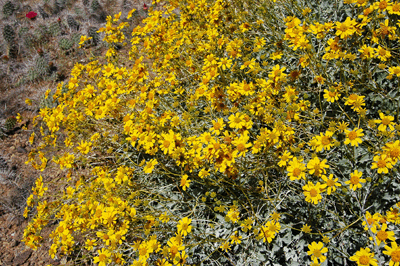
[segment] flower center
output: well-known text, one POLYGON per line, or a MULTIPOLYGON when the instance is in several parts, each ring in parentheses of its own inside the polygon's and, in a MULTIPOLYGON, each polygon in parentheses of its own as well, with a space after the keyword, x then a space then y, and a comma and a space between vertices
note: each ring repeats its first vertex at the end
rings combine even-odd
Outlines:
POLYGON ((170 146, 170 141, 166 140, 163 141, 163 145, 166 149, 167 148, 170 146))
POLYGON ((351 140, 353 140, 357 138, 357 133, 355 131, 351 131, 348 135, 348 138, 351 140))
POLYGON ((317 249, 316 248, 313 252, 313 255, 318 258, 322 255, 321 250, 317 249))
POLYGON ((393 148, 390 152, 390 156, 394 158, 399 157, 400 153, 400 149, 398 148, 393 148))
POLYGON ((379 8, 382 10, 386 8, 387 6, 387 2, 385 1, 381 1, 379 5, 379 8))
POLYGON ((335 184, 334 180, 329 179, 328 181, 327 179, 327 186, 331 187, 335 185, 335 184))
POLYGON ((325 146, 330 144, 330 142, 331 142, 329 137, 325 136, 324 135, 321 139, 321 143, 325 146))
POLYGON ((377 233, 377 238, 382 241, 385 241, 388 237, 388 233, 386 231, 382 231, 382 230, 377 233))
POLYGON ((318 195, 318 191, 315 189, 311 189, 310 192, 310 196, 312 197, 316 197, 318 195))
POLYGON ((350 180, 353 185, 355 185, 359 183, 359 177, 355 175, 352 175, 350 180))
POLYGON ((240 143, 237 147, 238 150, 240 151, 244 151, 245 149, 245 145, 242 143, 240 143))
POLYGON ((185 231, 188 229, 188 224, 184 223, 182 226, 182 230, 185 231))
POLYGON ((391 121, 387 118, 383 118, 385 119, 382 119, 382 124, 385 125, 389 125, 391 121))
POLYGON ((99 257, 99 261, 103 262, 106 261, 107 257, 106 255, 102 254, 100 254, 99 257))
POLYGON ((295 168, 293 171, 293 176, 297 177, 298 176, 300 175, 301 171, 299 168, 295 168))
POLYGON ((380 168, 385 168, 386 167, 386 163, 385 160, 380 160, 377 162, 377 166, 380 168))
POLYGON ((391 257, 392 261, 396 263, 396 262, 400 262, 400 250, 396 250, 391 253, 391 257))
POLYGON ((370 259, 368 256, 364 255, 362 255, 361 257, 360 255, 359 262, 361 265, 369 265, 370 259))
POLYGON ((235 117, 234 122, 237 124, 241 123, 241 118, 239 117, 235 117))

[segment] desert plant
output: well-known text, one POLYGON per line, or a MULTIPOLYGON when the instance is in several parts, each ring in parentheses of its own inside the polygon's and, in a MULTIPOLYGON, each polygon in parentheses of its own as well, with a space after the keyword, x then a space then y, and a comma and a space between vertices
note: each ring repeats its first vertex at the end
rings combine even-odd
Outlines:
POLYGON ((73 47, 74 43, 71 39, 67 38, 61 38, 58 43, 59 47, 63 50, 65 51, 69 50, 73 47))
POLYGON ((98 33, 98 29, 95 27, 89 27, 87 32, 88 36, 92 38, 92 41, 94 45, 98 45, 99 44, 101 40, 100 38, 100 34, 98 33))
POLYGON ((13 15, 15 10, 16 10, 16 6, 10 1, 7 1, 3 6, 2 10, 5 17, 8 17, 13 15))
POLYGON ((56 37, 60 35, 61 35, 61 27, 59 22, 57 21, 53 22, 49 25, 49 31, 51 35, 51 36, 56 37))
POLYGON ((16 117, 12 116, 7 118, 4 124, 4 127, 6 131, 10 131, 13 130, 17 122, 17 121, 16 117))
POLYGON ((40 6, 39 5, 38 10, 42 18, 45 19, 49 18, 51 16, 40 6))
MULTIPOLYGON (((116 265, 328 265, 347 265, 353 261, 359 265, 393 265, 399 261, 399 179, 400 139, 399 110, 400 94, 398 89, 400 73, 398 48, 400 3, 387 1, 269 1, 173 0, 162 6, 143 6, 142 12, 149 14, 129 35, 122 30, 130 25, 121 18, 121 13, 108 17, 106 25, 98 30, 110 47, 104 56, 85 65, 76 62, 68 82, 59 84, 52 100, 59 102, 52 108, 43 108, 35 121, 43 130, 40 147, 31 151, 28 162, 39 171, 52 165, 65 171, 65 177, 59 185, 59 193, 49 195, 42 177, 38 178, 28 200, 25 216, 36 209, 24 233, 24 242, 33 249, 40 244, 42 230, 49 222, 57 222, 57 228, 49 235, 53 242, 50 252, 51 256, 74 256, 77 264, 92 263, 116 265)), ((126 19, 130 19, 135 10, 131 10, 126 19)))
POLYGON ((15 42, 15 38, 16 36, 15 32, 13 28, 10 24, 5 24, 7 25, 4 25, 2 33, 3 34, 3 38, 10 44, 15 42))
POLYGON ((70 29, 75 31, 79 30, 79 23, 75 20, 73 16, 69 15, 67 17, 67 22, 70 28, 70 29))

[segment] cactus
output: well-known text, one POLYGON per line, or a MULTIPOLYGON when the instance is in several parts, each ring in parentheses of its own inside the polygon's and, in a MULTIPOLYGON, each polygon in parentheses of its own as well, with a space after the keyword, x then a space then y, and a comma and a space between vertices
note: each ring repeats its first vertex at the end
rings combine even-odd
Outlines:
POLYGON ((102 8, 98 0, 93 0, 91 5, 91 9, 93 13, 95 13, 99 12, 102 8))
POLYGON ((17 119, 13 116, 7 118, 4 125, 5 131, 9 131, 13 130, 17 122, 17 119))
POLYGON ((4 13, 5 17, 9 17, 9 16, 13 15, 13 14, 16 9, 16 8, 12 2, 10 1, 8 1, 4 4, 3 9, 3 15, 4 13))
POLYGON ((61 49, 66 51, 71 49, 73 47, 74 43, 72 40, 65 38, 61 38, 63 39, 60 39, 58 44, 61 49))
POLYGON ((47 57, 43 55, 40 55, 36 57, 34 61, 34 67, 37 73, 38 77, 42 77, 47 75, 49 72, 49 61, 47 57))
POLYGON ((8 24, 4 26, 3 31, 3 36, 5 40, 9 43, 13 43, 15 40, 15 32, 12 26, 8 24))
POLYGON ((77 30, 75 31, 79 30, 79 25, 77 21, 70 15, 68 15, 67 20, 67 22, 69 26, 72 30, 77 30))
POLYGON ((8 47, 8 57, 14 59, 16 59, 18 54, 18 47, 16 43, 10 43, 8 47))
POLYGON ((60 35, 61 33, 61 28, 59 23, 57 22, 52 22, 49 26, 49 32, 51 36, 55 37, 60 35))
POLYGON ((56 0, 54 1, 53 14, 55 15, 61 12, 65 7, 65 1, 63 0, 56 0))
POLYGON ((45 12, 45 10, 41 7, 39 5, 38 9, 40 14, 43 19, 49 18, 49 14, 45 12))
POLYGON ((24 44, 25 46, 30 48, 34 47, 37 43, 38 41, 35 36, 31 33, 27 32, 29 33, 24 34, 23 38, 24 42, 24 44))
POLYGON ((18 35, 21 39, 29 30, 29 28, 27 27, 20 27, 18 33, 18 35))
POLYGON ((89 27, 88 32, 88 36, 91 37, 92 37, 92 41, 94 45, 95 45, 99 44, 100 40, 100 35, 97 31, 99 30, 95 27, 89 27))
POLYGON ((78 45, 80 41, 81 36, 82 35, 78 33, 74 33, 71 37, 72 42, 73 40, 74 45, 78 45))
POLYGON ((33 68, 32 68, 28 70, 27 77, 29 81, 33 81, 37 79, 39 75, 38 75, 37 71, 33 68))
POLYGON ((48 38, 49 32, 48 27, 47 29, 46 25, 39 25, 39 26, 35 28, 34 33, 41 44, 42 43, 46 43, 50 40, 48 38))

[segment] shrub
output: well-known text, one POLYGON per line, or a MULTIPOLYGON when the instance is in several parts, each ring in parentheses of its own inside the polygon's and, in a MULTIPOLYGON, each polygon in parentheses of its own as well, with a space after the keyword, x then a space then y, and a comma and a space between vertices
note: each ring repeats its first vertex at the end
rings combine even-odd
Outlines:
MULTIPOLYGON (((400 149, 398 116, 399 112, 398 19, 400 3, 383 0, 375 2, 349 0, 341 1, 211 1, 176 0, 159 7, 154 1, 146 19, 129 34, 125 35, 122 30, 128 27, 132 10, 125 21, 121 21, 121 13, 107 19, 106 26, 100 29, 109 47, 105 57, 84 65, 76 63, 68 83, 59 85, 53 99, 57 104, 52 108, 42 108, 36 122, 41 129, 43 144, 30 153, 29 163, 40 170, 55 164, 66 173, 63 182, 58 184, 59 192, 50 194, 42 178, 38 178, 24 215, 33 215, 24 235, 24 242, 33 249, 39 246, 41 238, 40 232, 50 222, 58 224, 50 236, 53 242, 50 252, 51 256, 74 255, 77 263, 93 262, 98 264, 157 265, 292 265, 347 264, 353 260, 359 265, 393 264, 398 262, 400 249, 396 243, 399 219, 399 183, 398 164, 400 149)), ((82 36, 80 45, 89 39, 82 36)))

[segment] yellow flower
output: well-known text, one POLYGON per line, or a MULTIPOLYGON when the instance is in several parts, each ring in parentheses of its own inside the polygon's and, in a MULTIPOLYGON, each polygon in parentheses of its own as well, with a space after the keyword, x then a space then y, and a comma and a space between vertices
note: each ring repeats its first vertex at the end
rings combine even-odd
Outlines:
POLYGON ((111 257, 111 253, 107 250, 104 248, 100 249, 102 250, 98 250, 99 256, 94 257, 94 261, 93 262, 97 264, 98 262, 98 266, 103 266, 107 265, 107 264, 109 260, 110 255, 111 257))
POLYGON ((292 161, 289 162, 289 166, 287 167, 288 175, 291 181, 302 179, 301 178, 305 179, 305 172, 304 172, 306 169, 305 164, 300 161, 295 157, 294 157, 292 161))
POLYGON ((394 242, 396 241, 395 235, 393 231, 386 231, 387 227, 387 225, 385 222, 382 226, 381 230, 376 232, 376 237, 377 245, 379 246, 381 242, 384 242, 386 245, 386 240, 388 240, 388 239, 394 242))
POLYGON ((353 189, 354 191, 358 188, 360 188, 362 187, 361 183, 365 183, 366 181, 366 179, 361 179, 361 177, 363 173, 358 171, 359 170, 355 170, 354 172, 350 174, 350 180, 344 183, 350 185, 350 189, 353 189))
POLYGON ((395 66, 397 67, 389 67, 389 71, 390 75, 397 75, 395 76, 400 77, 400 66, 395 66))
POLYGON ((371 170, 372 169, 378 169, 378 173, 388 173, 388 169, 394 168, 393 167, 391 158, 388 155, 384 154, 383 154, 381 155, 374 156, 374 161, 372 164, 371 170))
POLYGON ((282 159, 278 162, 278 166, 282 167, 287 165, 287 163, 291 157, 292 159, 293 157, 290 152, 286 151, 278 158, 282 159))
POLYGON ((133 9, 131 10, 130 10, 127 16, 127 19, 129 19, 133 16, 132 15, 136 10, 137 9, 133 9))
POLYGON ((86 154, 90 152, 91 144, 92 143, 88 142, 82 140, 80 144, 80 146, 78 146, 78 150, 81 151, 82 154, 86 154))
POLYGON ((355 29, 356 24, 357 24, 355 20, 354 20, 349 17, 347 17, 347 18, 343 23, 339 22, 336 22, 336 35, 343 39, 345 39, 356 32, 356 27, 355 29))
POLYGON ((230 236, 231 240, 231 244, 240 244, 242 241, 241 242, 242 236, 239 236, 237 230, 235 233, 230 236))
POLYGON ((191 220, 191 219, 185 217, 179 221, 177 226, 178 232, 185 236, 189 233, 191 232, 192 228, 191 224, 190 226, 191 220))
POLYGON ((370 59, 374 57, 376 50, 375 48, 368 46, 364 44, 361 48, 361 49, 357 50, 361 53, 361 58, 366 59, 370 59))
POLYGON ((268 221, 268 223, 266 225, 262 226, 258 232, 257 240, 258 239, 263 239, 263 242, 267 242, 266 241, 270 244, 275 237, 276 232, 269 229, 269 225, 270 221, 268 221))
POLYGON ((231 208, 227 215, 227 216, 231 222, 235 223, 239 220, 240 216, 240 215, 239 211, 235 208, 231 208))
POLYGON ((229 126, 232 128, 240 129, 244 126, 245 126, 246 121, 244 120, 244 116, 239 113, 234 114, 236 115, 232 114, 229 118, 229 126))
POLYGON ((317 176, 321 176, 321 175, 326 173, 326 172, 325 168, 329 168, 329 165, 326 164, 327 160, 328 159, 324 159, 322 162, 318 157, 315 157, 308 162, 307 167, 309 169, 309 173, 317 176))
POLYGON ((318 183, 315 185, 311 182, 309 180, 308 184, 303 186, 303 192, 306 197, 306 201, 314 204, 318 204, 321 201, 322 197, 320 193, 323 192, 326 187, 326 184, 322 184, 321 186, 320 182, 316 182, 318 183))
POLYGON ((394 240, 392 243, 391 241, 391 246, 390 248, 387 244, 385 247, 386 250, 382 253, 385 254, 391 257, 391 259, 389 263, 389 266, 399 266, 400 262, 400 248, 394 240))
POLYGON ((327 101, 332 103, 338 100, 341 95, 337 90, 333 89, 331 90, 330 88, 329 90, 325 89, 324 92, 324 99, 328 100, 327 101))
POLYGON ((186 260, 188 257, 183 249, 182 253, 178 253, 174 258, 173 263, 174 261, 174 265, 181 266, 186 265, 186 260))
POLYGON ((385 147, 383 148, 387 155, 392 159, 392 163, 395 164, 398 160, 400 157, 400 141, 398 140, 394 141, 396 142, 392 142, 386 143, 385 147))
POLYGON ((304 225, 303 226, 301 230, 302 231, 305 233, 311 233, 311 231, 312 231, 310 226, 306 224, 304 225))
POLYGON ((387 116, 382 113, 379 113, 380 119, 376 119, 375 122, 376 123, 381 123, 378 128, 378 130, 383 132, 386 131, 387 127, 389 127, 389 129, 393 131, 395 123, 391 122, 395 119, 394 118, 393 116, 387 116))
POLYGON ((364 136, 363 129, 358 128, 354 128, 352 131, 346 130, 345 131, 346 135, 347 135, 344 143, 347 145, 347 144, 351 144, 351 146, 357 146, 362 143, 362 141, 360 137, 364 136))
POLYGON ((370 265, 377 266, 377 261, 378 260, 374 259, 374 253, 371 253, 369 248, 363 249, 365 248, 361 248, 360 250, 356 252, 356 254, 351 257, 350 258, 351 261, 355 261, 356 262, 358 266, 368 266, 370 265))
POLYGON ((32 100, 28 98, 26 100, 25 98, 25 103, 30 106, 31 104, 32 106, 32 100))
POLYGON ((317 152, 321 152, 324 148, 325 151, 329 151, 333 145, 333 140, 332 135, 333 137, 333 132, 332 132, 328 130, 324 133, 326 134, 320 133, 320 136, 316 136, 315 139, 315 149, 317 152))
POLYGON ((181 180, 180 184, 183 190, 186 191, 186 190, 190 185, 191 180, 186 179, 188 178, 188 175, 183 175, 181 179, 181 180))
POLYGON ((318 259, 320 263, 324 262, 326 260, 326 256, 323 255, 323 253, 327 253, 328 251, 328 250, 325 246, 324 248, 324 244, 321 242, 315 243, 317 242, 312 242, 312 244, 308 245, 309 251, 306 252, 308 253, 306 254, 311 255, 311 260, 318 259))
POLYGON ((322 175, 322 179, 326 182, 327 190, 327 194, 330 195, 331 193, 336 191, 336 187, 342 186, 340 185, 342 184, 338 183, 338 178, 333 179, 333 174, 331 174, 330 173, 329 178, 325 175, 322 175))
POLYGON ((224 251, 226 252, 226 251, 230 250, 231 247, 230 246, 228 242, 223 242, 225 243, 221 244, 220 248, 224 251))
POLYGON ((151 161, 147 162, 146 166, 143 169, 144 172, 147 173, 152 173, 153 169, 154 169, 155 165, 159 164, 158 163, 157 159, 152 159, 151 161))
POLYGON ((390 51, 387 50, 382 47, 380 47, 377 49, 376 56, 382 61, 387 61, 387 59, 391 57, 391 55, 390 51))

